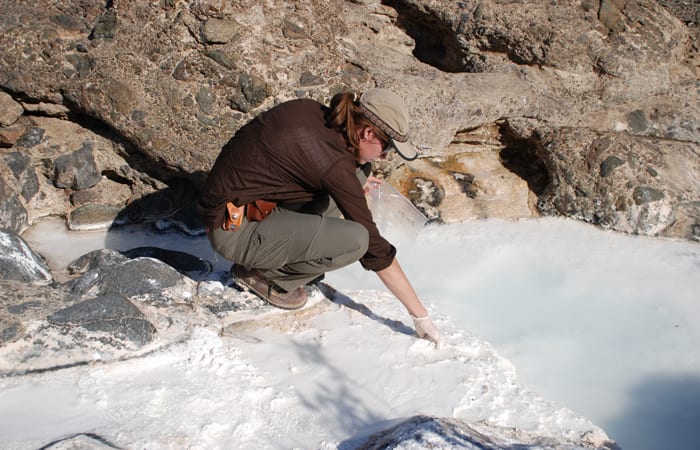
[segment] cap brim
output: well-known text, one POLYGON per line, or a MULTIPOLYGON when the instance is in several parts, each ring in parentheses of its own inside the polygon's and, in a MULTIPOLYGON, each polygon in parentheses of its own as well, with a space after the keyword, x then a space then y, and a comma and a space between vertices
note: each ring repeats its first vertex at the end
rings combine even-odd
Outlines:
POLYGON ((393 146, 402 158, 409 161, 414 160, 418 157, 418 152, 415 146, 409 142, 399 142, 393 139, 392 140, 393 146))

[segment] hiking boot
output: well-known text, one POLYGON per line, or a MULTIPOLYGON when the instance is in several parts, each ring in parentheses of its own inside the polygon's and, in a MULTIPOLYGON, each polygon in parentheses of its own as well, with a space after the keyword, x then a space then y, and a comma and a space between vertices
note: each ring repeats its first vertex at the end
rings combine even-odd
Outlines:
POLYGON ((284 309, 298 309, 304 306, 307 300, 307 294, 304 287, 300 287, 290 292, 284 290, 272 282, 269 281, 260 275, 258 271, 254 269, 248 270, 239 264, 234 264, 231 271, 235 281, 272 305, 284 309))

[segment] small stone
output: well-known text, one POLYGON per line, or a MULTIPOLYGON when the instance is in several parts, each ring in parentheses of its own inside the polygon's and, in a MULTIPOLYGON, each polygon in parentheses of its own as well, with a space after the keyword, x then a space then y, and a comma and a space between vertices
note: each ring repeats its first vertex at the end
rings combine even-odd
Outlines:
POLYGON ((283 33, 286 38, 294 40, 309 38, 307 34, 303 27, 285 18, 282 28, 283 33))
POLYGON ((121 209, 113 206, 91 203, 82 206, 70 212, 68 220, 68 229, 76 231, 82 231, 108 229, 120 213, 121 209))
POLYGON ((100 16, 90 36, 91 39, 110 39, 115 38, 118 22, 115 10, 107 10, 104 14, 100 16))
POLYGON ((209 19, 201 25, 201 35, 205 43, 210 44, 223 44, 228 43, 236 37, 238 30, 238 26, 235 22, 217 19, 209 19))
POLYGON ((196 96, 195 99, 197 103, 203 112, 207 113, 211 113, 214 105, 216 101, 216 95, 204 86, 201 87, 196 96))
POLYGON ((14 124, 22 115, 24 111, 22 105, 17 102, 8 94, 0 90, 0 126, 8 126, 14 124))
POLYGON ((659 190, 654 188, 643 186, 639 186, 634 189, 633 194, 633 199, 637 205, 641 205, 647 203, 658 201, 664 198, 664 194, 659 190))
POLYGON ((612 173, 614 169, 625 164, 625 161, 618 157, 614 156, 610 156, 604 160, 600 165, 600 174, 602 178, 606 178, 612 173))
POLYGON ((626 115, 627 120, 630 128, 633 132, 639 133, 644 131, 648 128, 648 123, 644 111, 640 110, 635 110, 626 115))

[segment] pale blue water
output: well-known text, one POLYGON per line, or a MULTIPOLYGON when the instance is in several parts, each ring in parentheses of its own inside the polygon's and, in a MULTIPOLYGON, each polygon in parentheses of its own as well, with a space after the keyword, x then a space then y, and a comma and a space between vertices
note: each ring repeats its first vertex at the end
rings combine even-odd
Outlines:
MULTIPOLYGON (((515 222, 485 221, 430 227, 422 232, 414 243, 404 241, 397 256, 422 299, 438 314, 447 315, 454 323, 492 343, 496 349, 516 365, 520 379, 527 387, 593 420, 625 449, 638 450, 695 450, 700 449, 700 327, 700 244, 693 242, 626 236, 565 219, 544 219, 515 222)), ((355 266, 330 275, 328 280, 338 288, 359 289, 380 286, 375 276, 355 266)))

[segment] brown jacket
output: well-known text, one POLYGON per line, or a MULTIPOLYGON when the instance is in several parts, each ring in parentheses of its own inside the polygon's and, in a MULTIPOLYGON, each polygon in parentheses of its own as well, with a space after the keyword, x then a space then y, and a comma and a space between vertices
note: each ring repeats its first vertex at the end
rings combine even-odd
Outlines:
POLYGON ((322 204, 329 195, 336 203, 345 218, 362 224, 369 231, 369 248, 359 262, 368 270, 379 271, 390 265, 397 250, 379 234, 367 205, 363 189, 355 173, 357 165, 341 134, 325 126, 323 104, 304 98, 283 103, 261 114, 239 130, 223 148, 210 173, 200 196, 198 210, 206 226, 212 228, 221 226, 224 220, 226 202, 231 201, 238 205, 261 199, 276 202, 282 207, 305 212, 317 212, 307 206, 322 204))

